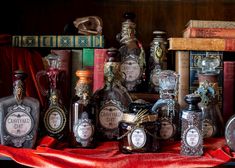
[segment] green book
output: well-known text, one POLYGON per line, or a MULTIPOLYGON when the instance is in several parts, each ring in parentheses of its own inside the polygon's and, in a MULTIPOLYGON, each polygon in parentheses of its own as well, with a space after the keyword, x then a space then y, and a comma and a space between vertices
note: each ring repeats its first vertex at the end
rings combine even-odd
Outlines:
POLYGON ((58 48, 104 48, 104 36, 102 35, 54 35, 14 35, 16 36, 12 36, 12 46, 17 47, 36 47, 41 48, 39 47, 45 48, 43 47, 58 48))
POLYGON ((93 68, 94 64, 94 49, 92 48, 84 48, 83 51, 83 55, 82 53, 83 57, 83 62, 82 60, 83 64, 83 68, 93 68))

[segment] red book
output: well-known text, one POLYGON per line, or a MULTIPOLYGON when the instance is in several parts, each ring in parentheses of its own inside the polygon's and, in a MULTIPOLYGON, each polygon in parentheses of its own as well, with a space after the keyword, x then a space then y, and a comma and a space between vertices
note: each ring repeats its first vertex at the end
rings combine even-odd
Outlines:
POLYGON ((190 38, 195 38, 193 37, 200 38, 235 38, 235 28, 200 28, 188 27, 183 33, 183 37, 190 38))
POLYGON ((224 61, 224 72, 223 93, 223 113, 224 121, 227 121, 231 115, 235 114, 235 61, 224 61))
POLYGON ((104 85, 104 65, 107 54, 107 52, 106 54, 107 49, 94 49, 94 66, 93 83, 93 93, 97 90, 102 88, 104 85))

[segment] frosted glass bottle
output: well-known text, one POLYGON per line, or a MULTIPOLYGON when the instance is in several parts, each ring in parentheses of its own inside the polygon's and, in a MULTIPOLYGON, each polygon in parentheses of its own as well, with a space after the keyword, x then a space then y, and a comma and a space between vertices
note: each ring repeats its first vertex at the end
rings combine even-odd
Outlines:
POLYGON ((37 138, 37 134, 39 121, 40 105, 38 100, 34 98, 26 96, 25 84, 24 80, 27 78, 27 74, 20 70, 14 72, 13 89, 13 95, 0 99, 0 121, 1 125, 0 129, 1 139, 1 144, 8 146, 28 148, 33 148, 35 144, 37 138))

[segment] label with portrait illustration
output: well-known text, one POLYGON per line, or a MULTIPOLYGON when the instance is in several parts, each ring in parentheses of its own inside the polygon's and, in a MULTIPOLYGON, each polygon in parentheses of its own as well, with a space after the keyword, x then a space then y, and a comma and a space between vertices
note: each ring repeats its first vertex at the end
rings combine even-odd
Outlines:
POLYGON ((109 104, 111 105, 104 106, 101 110, 99 114, 99 119, 100 123, 104 128, 109 129, 117 129, 118 127, 118 125, 122 118, 123 114, 123 113, 118 107, 113 104, 114 105, 109 104))
POLYGON ((167 120, 162 120, 161 122, 160 135, 162 139, 168 139, 174 136, 176 129, 175 125, 169 121, 167 120))
POLYGON ((146 142, 146 134, 143 128, 135 128, 131 133, 130 137, 131 143, 132 144, 134 148, 141 148, 145 146, 146 142))
POLYGON ((151 75, 151 79, 150 79, 152 84, 155 86, 159 86, 159 77, 160 69, 159 72, 155 70, 153 70, 151 75))
POLYGON ((208 120, 204 120, 203 123, 203 137, 206 138, 214 136, 216 132, 216 129, 214 125, 208 120))
POLYGON ((14 137, 23 137, 29 134, 31 131, 33 127, 34 121, 33 123, 33 119, 30 115, 30 108, 22 105, 18 105, 16 106, 10 107, 8 110, 9 114, 5 117, 4 124, 6 131, 8 134, 14 137))
POLYGON ((136 81, 140 76, 141 70, 140 66, 139 65, 135 60, 129 59, 127 60, 126 60, 122 63, 120 68, 123 75, 123 79, 125 79, 125 81, 130 82, 136 81))
POLYGON ((55 134, 56 134, 60 132, 64 129, 65 126, 67 121, 66 122, 66 118, 64 110, 57 106, 53 106, 49 108, 45 114, 44 119, 44 123, 46 128, 48 132, 55 134))
POLYGON ((185 141, 187 145, 187 146, 191 147, 195 147, 198 146, 198 145, 200 141, 200 134, 199 130, 195 127, 192 127, 188 129, 185 131, 185 141))

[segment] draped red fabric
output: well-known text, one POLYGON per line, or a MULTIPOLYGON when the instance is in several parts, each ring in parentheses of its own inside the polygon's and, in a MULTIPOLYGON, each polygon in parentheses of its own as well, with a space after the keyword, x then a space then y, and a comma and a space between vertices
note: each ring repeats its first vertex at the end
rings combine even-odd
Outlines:
POLYGON ((20 69, 24 71, 28 74, 28 78, 26 80, 26 95, 32 97, 36 98, 41 101, 40 102, 42 106, 45 102, 45 97, 42 96, 39 89, 38 85, 36 81, 36 73, 39 71, 44 69, 43 63, 41 58, 42 58, 41 54, 37 51, 24 48, 18 48, 6 46, 1 46, 0 49, 0 97, 3 97, 8 96, 13 94, 12 89, 12 76, 14 71, 20 69))
POLYGON ((34 167, 38 167, 67 168, 69 167, 74 168, 78 167, 89 168, 101 167, 99 168, 114 168, 118 167, 133 168, 131 167, 139 168, 162 167, 160 168, 169 167, 183 167, 187 168, 194 167, 212 167, 228 162, 235 158, 235 153, 231 151, 225 143, 224 138, 214 138, 206 139, 204 143, 204 152, 203 156, 199 157, 194 157, 184 156, 180 155, 180 142, 173 142, 165 144, 161 147, 161 151, 157 153, 149 153, 123 154, 119 151, 118 146, 118 142, 114 141, 101 143, 97 148, 93 149, 67 148, 64 144, 58 143, 52 138, 47 136, 44 137, 36 148, 37 149, 18 149, 10 147, 0 145, 0 155, 8 156, 17 162, 27 166, 34 167))

